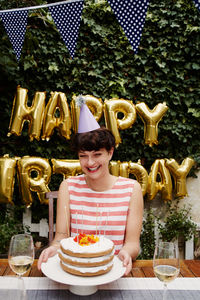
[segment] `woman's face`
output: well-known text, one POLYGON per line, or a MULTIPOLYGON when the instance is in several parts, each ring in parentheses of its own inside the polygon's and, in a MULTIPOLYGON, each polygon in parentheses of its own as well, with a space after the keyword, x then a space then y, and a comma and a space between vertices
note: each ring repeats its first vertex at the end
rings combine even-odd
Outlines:
POLYGON ((104 148, 102 148, 97 151, 80 151, 78 154, 81 166, 84 173, 91 178, 96 179, 97 179, 102 176, 104 176, 108 171, 109 173, 108 167, 110 159, 112 158, 113 150, 108 151, 104 148))

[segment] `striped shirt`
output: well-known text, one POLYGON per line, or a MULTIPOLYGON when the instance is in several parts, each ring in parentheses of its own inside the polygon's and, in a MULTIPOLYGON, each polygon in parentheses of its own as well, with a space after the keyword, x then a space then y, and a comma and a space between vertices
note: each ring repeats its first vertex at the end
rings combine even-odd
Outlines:
POLYGON ((71 235, 72 237, 80 233, 90 234, 103 235, 112 240, 115 245, 115 254, 118 254, 124 243, 126 225, 128 212, 129 204, 133 190, 134 180, 128 178, 120 177, 119 176, 112 189, 100 192, 90 189, 86 182, 84 173, 83 175, 67 178, 70 201, 71 227, 71 235))

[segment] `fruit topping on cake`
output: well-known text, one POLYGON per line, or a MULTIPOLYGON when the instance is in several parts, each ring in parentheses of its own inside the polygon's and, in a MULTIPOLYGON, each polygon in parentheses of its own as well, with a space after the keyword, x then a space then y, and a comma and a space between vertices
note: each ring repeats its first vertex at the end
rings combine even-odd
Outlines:
POLYGON ((88 235, 80 233, 80 234, 76 236, 73 240, 79 244, 79 245, 84 246, 88 246, 92 244, 94 244, 99 241, 99 237, 96 236, 92 234, 93 235, 88 235))

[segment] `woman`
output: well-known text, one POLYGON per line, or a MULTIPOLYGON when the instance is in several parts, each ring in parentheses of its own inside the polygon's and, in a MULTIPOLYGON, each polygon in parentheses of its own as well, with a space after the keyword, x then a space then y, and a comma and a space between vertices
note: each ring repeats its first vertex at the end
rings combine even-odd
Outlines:
POLYGON ((41 269, 41 263, 47 261, 48 257, 54 256, 59 248, 60 240, 68 237, 77 235, 77 233, 96 234, 104 235, 115 243, 115 252, 122 261, 126 269, 125 276, 131 271, 132 266, 132 262, 138 255, 140 248, 140 235, 142 226, 143 210, 143 200, 141 188, 139 183, 132 179, 114 176, 109 173, 109 163, 112 157, 115 146, 115 139, 112 133, 105 128, 100 128, 99 125, 94 130, 88 131, 84 130, 83 133, 80 129, 74 139, 73 148, 78 154, 83 175, 71 177, 63 181, 60 186, 58 194, 57 208, 56 229, 55 237, 51 245, 41 253, 38 263, 38 268, 41 269))

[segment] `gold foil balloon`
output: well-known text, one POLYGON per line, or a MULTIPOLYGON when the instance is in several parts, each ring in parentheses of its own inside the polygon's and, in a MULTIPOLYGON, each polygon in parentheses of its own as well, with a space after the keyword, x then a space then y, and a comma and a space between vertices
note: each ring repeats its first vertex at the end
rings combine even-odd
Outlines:
POLYGON ((186 179, 186 178, 188 174, 192 167, 195 163, 193 159, 188 157, 189 158, 184 159, 181 165, 180 165, 173 159, 166 159, 166 165, 167 167, 170 171, 171 172, 174 179, 175 187, 175 195, 176 197, 181 198, 188 195, 187 194, 186 179))
POLYGON ((121 163, 120 168, 120 176, 128 178, 130 174, 133 174, 136 178, 136 180, 140 183, 142 190, 143 195, 145 195, 147 190, 148 182, 148 174, 144 167, 142 166, 140 162, 138 163, 134 163, 130 161, 131 162, 125 162, 121 163))
POLYGON ((109 170, 111 174, 115 176, 119 176, 120 168, 120 161, 110 161, 109 166, 109 170))
POLYGON ((129 163, 127 162, 121 162, 120 165, 120 176, 127 178, 129 177, 129 163))
POLYGON ((118 144, 122 142, 120 137, 119 130, 123 130, 128 128, 132 126, 136 119, 136 110, 134 105, 131 101, 122 99, 118 99, 114 98, 109 100, 105 100, 104 105, 104 111, 106 126, 113 134, 115 137, 116 145, 120 145, 118 144), (123 114, 123 118, 118 118, 120 112, 121 113, 123 114))
POLYGON ((67 99, 64 93, 60 92, 52 92, 49 100, 45 110, 43 126, 43 130, 42 139, 48 141, 53 133, 55 128, 57 128, 62 136, 66 138, 66 139, 70 139, 71 129, 71 117, 67 101, 67 99))
POLYGON ((9 203, 13 204, 13 202, 12 200, 14 187, 16 168, 15 170, 16 164, 16 159, 14 158, 10 158, 7 154, 2 157, 0 157, 0 203, 9 203))
POLYGON ((18 85, 16 94, 14 99, 11 118, 10 121, 8 137, 12 134, 16 134, 14 135, 20 136, 25 121, 29 121, 29 128, 28 132, 31 142, 34 138, 38 140, 40 139, 40 136, 43 119, 44 112, 45 106, 45 101, 46 93, 44 92, 36 92, 34 97, 32 106, 28 106, 27 103, 28 98, 27 93, 28 95, 28 90, 19 86, 18 85))
MULTIPOLYGON (((82 96, 85 100, 86 103, 88 107, 92 113, 97 122, 101 119, 103 110, 103 103, 101 98, 97 98, 93 96, 89 95, 82 95, 82 96)), ((76 103, 76 98, 78 98, 74 95, 72 98, 71 105, 72 123, 74 133, 77 133, 78 129, 79 118, 80 112, 80 107, 78 107, 76 103)))
POLYGON ((148 185, 148 174, 146 170, 141 164, 142 163, 137 163, 129 162, 129 173, 135 175, 136 178, 139 183, 140 183, 143 195, 144 196, 146 194, 148 185))
POLYGON ((22 199, 23 201, 26 205, 28 207, 32 204, 33 200, 33 198, 31 192, 32 191, 37 193, 39 199, 42 204, 48 204, 48 200, 45 197, 45 193, 50 191, 48 185, 50 179, 51 173, 51 167, 47 159, 44 158, 34 157, 25 156, 19 160, 18 161, 18 173, 20 189, 22 195, 22 199))
POLYGON ((53 165, 52 169, 54 174, 56 173, 61 174, 63 174, 64 178, 66 178, 70 176, 74 176, 82 173, 82 171, 79 160, 55 159, 51 159, 52 165, 53 165))
POLYGON ((158 159, 152 164, 151 169, 149 176, 148 187, 147 191, 149 200, 153 200, 158 192, 161 192, 161 196, 164 201, 172 200, 172 182, 169 170, 167 168, 165 165, 165 160, 163 159, 158 159))
POLYGON ((144 133, 145 143, 152 147, 154 143, 155 144, 158 144, 158 139, 157 141, 158 133, 158 124, 168 109, 168 108, 165 103, 160 103, 157 105, 151 110, 148 107, 143 101, 142 103, 136 104, 136 109, 138 113, 144 124, 144 133))

